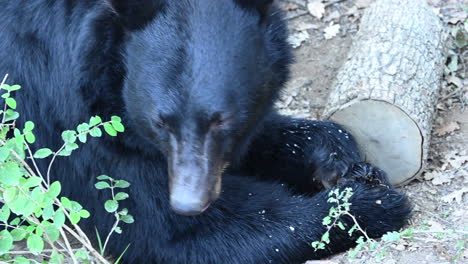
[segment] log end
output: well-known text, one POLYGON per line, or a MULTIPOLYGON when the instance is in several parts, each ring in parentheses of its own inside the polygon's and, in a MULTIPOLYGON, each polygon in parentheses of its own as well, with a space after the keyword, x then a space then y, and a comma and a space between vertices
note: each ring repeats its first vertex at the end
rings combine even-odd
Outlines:
POLYGON ((413 179, 421 172, 423 165, 423 143, 424 139, 418 125, 402 110, 396 106, 383 101, 371 100, 363 100, 350 105, 331 114, 329 120, 336 122, 346 128, 355 138, 359 146, 363 159, 382 169, 386 172, 391 183, 395 185, 401 185, 408 182, 413 179))

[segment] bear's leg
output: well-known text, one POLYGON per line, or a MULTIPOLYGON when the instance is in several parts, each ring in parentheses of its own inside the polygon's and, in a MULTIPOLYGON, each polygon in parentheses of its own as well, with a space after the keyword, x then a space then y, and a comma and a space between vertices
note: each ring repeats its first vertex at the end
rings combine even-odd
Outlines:
MULTIPOLYGON (((253 178, 225 175, 221 197, 202 215, 191 217, 157 213, 152 210, 151 206, 138 208, 138 221, 127 227, 123 235, 117 240, 123 248, 129 241, 133 241, 131 249, 124 255, 129 263, 190 263, 194 264, 223 263, 243 264, 248 263, 302 263, 307 260, 326 257, 354 246, 356 238, 361 234, 357 233, 350 237, 347 231, 355 224, 350 217, 339 218, 347 230, 335 227, 330 230, 330 242, 324 249, 315 251, 311 246, 312 241, 319 241, 326 230, 322 222, 334 204, 328 202, 328 191, 323 191, 312 197, 292 194, 286 188, 278 184, 261 181, 253 178), (154 221, 162 217, 166 220, 154 221)), ((350 199, 350 213, 354 215, 363 229, 372 237, 378 237, 387 232, 400 229, 411 211, 405 196, 395 191, 390 187, 361 179, 379 177, 377 174, 366 177, 345 176, 347 180, 338 185, 339 191, 349 186, 354 193, 350 199)))
POLYGON ((243 168, 251 174, 263 179, 285 182, 292 186, 294 190, 301 192, 313 192, 336 185, 339 179, 356 163, 361 161, 357 145, 353 138, 345 129, 334 123, 326 121, 317 121, 298 119, 273 114, 265 123, 263 128, 250 145, 247 155, 244 159, 243 168))

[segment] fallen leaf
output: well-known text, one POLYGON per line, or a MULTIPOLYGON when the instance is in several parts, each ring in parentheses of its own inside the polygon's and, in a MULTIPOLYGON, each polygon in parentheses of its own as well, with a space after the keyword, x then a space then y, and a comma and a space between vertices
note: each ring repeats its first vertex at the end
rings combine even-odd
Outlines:
POLYGON ((457 121, 452 121, 435 130, 435 134, 438 136, 444 136, 453 132, 460 129, 460 127, 457 121))
POLYGON ((323 16, 325 12, 325 5, 319 0, 311 0, 313 1, 309 1, 309 2, 307 5, 308 10, 311 15, 319 19, 321 19, 323 16))
POLYGON ((327 22, 338 19, 341 16, 340 13, 336 10, 332 12, 328 15, 326 17, 324 20, 326 22, 327 22))
POLYGON ((447 81, 449 84, 453 84, 458 87, 462 87, 463 85, 463 81, 459 78, 455 76, 452 74, 450 74, 447 79, 447 81))
POLYGON ((357 8, 362 9, 362 8, 366 8, 370 5, 371 1, 372 0, 357 0, 355 4, 357 8))
POLYGON ((451 151, 453 152, 449 152, 444 158, 446 163, 447 161, 452 167, 457 169, 461 168, 464 163, 468 162, 468 155, 463 155, 465 154, 457 153, 460 151, 451 151))
POLYGON ((429 181, 430 180, 433 185, 442 185, 442 184, 451 182, 451 181, 453 177, 449 173, 445 173, 438 171, 433 171, 431 172, 426 172, 424 175, 424 179, 429 181))
POLYGON ((466 193, 468 193, 468 187, 463 188, 463 189, 455 191, 442 197, 442 201, 443 201, 446 203, 450 203, 454 200, 459 204, 461 204, 463 196, 466 193))
POLYGON ((286 6, 286 10, 289 11, 293 11, 297 9, 298 9, 299 6, 296 4, 292 3, 288 3, 286 6))
POLYGON ((305 264, 336 264, 338 263, 333 261, 327 260, 311 260, 304 263, 305 264))
POLYGON ((295 28, 298 31, 300 31, 312 29, 319 29, 320 27, 319 25, 310 23, 303 22, 299 22, 295 28))
POLYGON ((288 41, 292 46, 293 48, 297 48, 301 46, 301 44, 309 38, 309 34, 305 30, 293 34, 289 36, 288 41))
POLYGON ((331 22, 329 26, 324 29, 324 35, 325 39, 330 39, 334 37, 339 33, 340 25, 338 24, 333 24, 333 22, 331 22))
POLYGON ((438 222, 437 222, 433 220, 429 220, 428 223, 429 227, 429 231, 434 232, 440 232, 444 231, 443 225, 438 222))

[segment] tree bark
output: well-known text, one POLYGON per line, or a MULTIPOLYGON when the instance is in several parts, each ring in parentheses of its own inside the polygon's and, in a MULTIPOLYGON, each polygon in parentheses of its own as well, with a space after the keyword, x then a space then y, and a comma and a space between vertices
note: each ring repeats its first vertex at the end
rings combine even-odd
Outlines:
POLYGON ((362 154, 366 160, 386 171, 391 182, 397 185, 405 183, 417 176, 423 169, 428 150, 433 117, 442 77, 445 58, 445 41, 447 35, 440 20, 424 0, 377 0, 364 14, 360 28, 347 59, 338 74, 324 111, 324 117, 343 125, 354 135, 360 146, 362 154))

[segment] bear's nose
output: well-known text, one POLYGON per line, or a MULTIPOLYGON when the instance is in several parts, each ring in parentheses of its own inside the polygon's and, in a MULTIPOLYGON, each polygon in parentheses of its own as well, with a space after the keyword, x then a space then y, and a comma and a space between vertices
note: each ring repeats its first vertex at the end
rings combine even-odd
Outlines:
POLYGON ((197 201, 186 201, 178 199, 174 198, 176 199, 171 198, 170 204, 173 211, 177 213, 178 214, 188 216, 193 216, 198 215, 202 213, 209 207, 210 203, 208 202, 205 203, 197 201))

